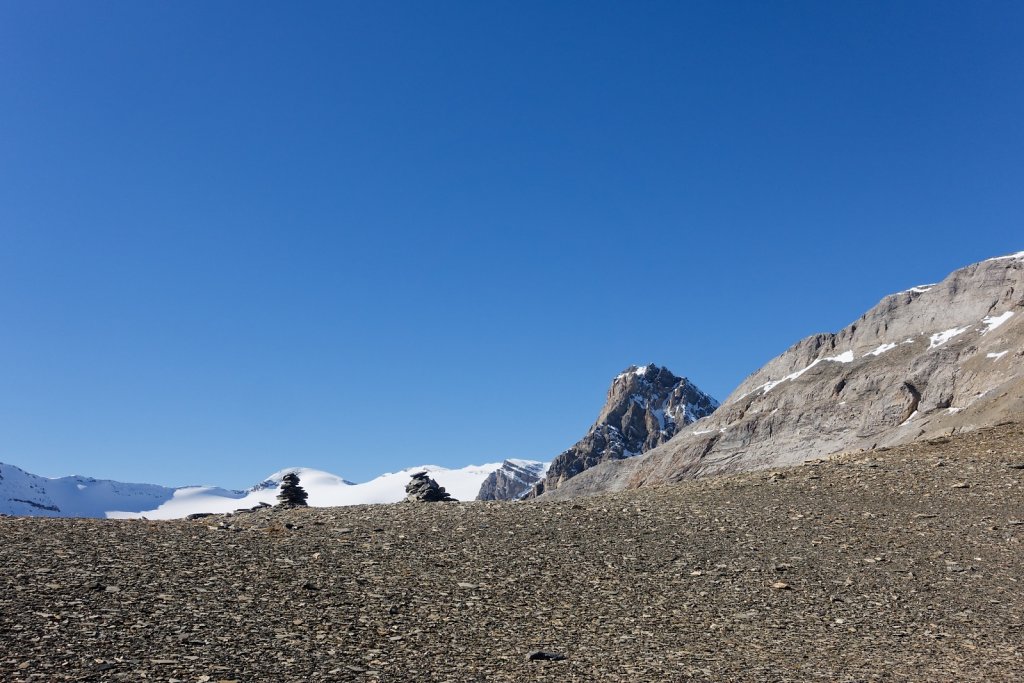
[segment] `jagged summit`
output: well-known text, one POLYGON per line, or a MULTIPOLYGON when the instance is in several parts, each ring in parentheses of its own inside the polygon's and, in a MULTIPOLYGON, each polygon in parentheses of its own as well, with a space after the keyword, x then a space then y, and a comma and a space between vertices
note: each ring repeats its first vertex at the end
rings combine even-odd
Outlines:
POLYGON ((632 365, 614 378, 596 422, 579 442, 553 459, 544 479, 533 487, 532 496, 557 488, 565 481, 602 462, 627 458, 643 453, 670 439, 682 427, 712 413, 719 405, 717 401, 702 391, 686 378, 677 376, 664 367, 650 364, 645 366, 632 365))
POLYGON ((639 415, 641 410, 653 417, 658 429, 648 429, 649 437, 645 443, 638 443, 629 436, 639 434, 639 429, 629 430, 632 418, 623 427, 622 432, 629 442, 627 449, 633 454, 645 451, 664 440, 657 438, 655 434, 671 437, 679 426, 691 423, 712 412, 719 404, 717 400, 704 393, 686 378, 677 376, 665 367, 660 367, 652 363, 645 366, 632 365, 614 379, 604 407, 596 422, 613 424, 627 412, 632 416, 639 415), (628 396, 628 402, 622 399, 628 396), (640 410, 631 407, 636 405, 640 410))
POLYGON ((800 341, 750 375, 712 416, 637 459, 595 467, 556 492, 558 497, 653 484, 720 473, 789 465, 835 453, 899 444, 1023 419, 1024 413, 1024 251, 965 266, 935 284, 918 286, 886 296, 878 304, 839 332, 813 335, 800 341))

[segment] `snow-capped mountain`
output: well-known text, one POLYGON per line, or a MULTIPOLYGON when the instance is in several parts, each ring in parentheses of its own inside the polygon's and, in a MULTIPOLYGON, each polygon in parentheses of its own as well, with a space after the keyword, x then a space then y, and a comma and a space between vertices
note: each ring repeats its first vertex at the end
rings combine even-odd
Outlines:
POLYGON ((683 427, 714 412, 720 403, 686 379, 675 375, 666 368, 651 364, 646 366, 631 366, 614 378, 597 421, 580 441, 554 458, 543 480, 535 485, 529 495, 534 496, 557 488, 567 480, 586 470, 606 461, 626 459, 643 453, 669 440, 683 427))
POLYGON ((52 479, 28 473, 14 466, 0 463, 0 514, 90 517, 168 519, 179 518, 196 513, 222 513, 256 506, 261 503, 274 504, 280 483, 285 474, 295 471, 309 496, 308 505, 319 507, 398 502, 405 498, 405 486, 414 472, 425 471, 458 500, 467 501, 475 499, 485 479, 503 466, 500 462, 454 469, 427 465, 384 474, 364 483, 354 484, 328 472, 306 468, 288 468, 275 473, 247 491, 238 491, 209 486, 193 486, 174 488, 145 484, 134 484, 77 476, 52 479))
POLYGON ((108 511, 117 509, 132 512, 153 509, 170 500, 175 495, 175 489, 156 485, 127 483, 76 476, 48 478, 29 473, 13 465, 0 463, 0 513, 14 515, 92 517, 104 517, 108 511))
POLYGON ((885 297, 873 308, 838 333, 822 333, 803 339, 750 375, 715 412, 639 458, 602 464, 573 479, 553 497, 566 497, 725 473, 791 465, 836 453, 896 445, 919 439, 935 438, 1024 418, 1024 251, 962 267, 936 284, 921 285, 885 297))

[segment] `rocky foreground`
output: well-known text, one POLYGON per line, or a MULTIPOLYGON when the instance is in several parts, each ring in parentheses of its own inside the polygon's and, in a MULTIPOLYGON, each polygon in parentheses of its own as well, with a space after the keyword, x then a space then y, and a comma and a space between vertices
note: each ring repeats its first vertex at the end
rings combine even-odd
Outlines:
POLYGON ((166 522, 0 517, 0 681, 676 681, 1024 680, 1024 489, 1024 426, 1005 426, 956 437, 777 470, 555 503, 447 503, 267 511, 166 522), (536 649, 566 657, 561 661, 528 660, 536 649))

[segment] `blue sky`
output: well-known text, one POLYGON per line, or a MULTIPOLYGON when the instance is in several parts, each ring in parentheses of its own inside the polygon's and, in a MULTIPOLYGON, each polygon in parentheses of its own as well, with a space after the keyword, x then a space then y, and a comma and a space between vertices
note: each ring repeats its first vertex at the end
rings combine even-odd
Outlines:
POLYGON ((356 480, 414 464, 464 465, 513 457, 548 459, 580 437, 595 417, 611 378, 630 363, 662 363, 721 399, 758 366, 803 336, 845 326, 887 293, 937 279, 967 263, 1024 248, 1024 6, 1019 3, 586 2, 56 3, 34 0, 0 5, 0 461, 50 476, 74 473, 158 483, 245 486, 286 465, 317 466, 356 480))

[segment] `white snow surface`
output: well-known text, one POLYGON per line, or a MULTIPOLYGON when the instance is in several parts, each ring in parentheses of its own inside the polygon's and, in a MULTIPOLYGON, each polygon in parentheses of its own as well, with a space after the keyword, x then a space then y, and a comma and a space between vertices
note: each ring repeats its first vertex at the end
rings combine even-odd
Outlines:
POLYGON ((449 469, 433 465, 419 466, 381 475, 365 483, 352 484, 331 473, 305 468, 289 468, 275 473, 260 485, 240 496, 223 496, 206 487, 176 490, 174 498, 155 509, 136 514, 112 512, 109 517, 145 517, 149 519, 166 519, 179 518, 197 512, 229 512, 236 509, 256 506, 260 503, 275 504, 280 482, 284 475, 293 472, 299 476, 301 486, 308 494, 308 504, 313 507, 326 507, 399 502, 405 498, 405 487, 414 473, 425 471, 459 501, 475 500, 484 478, 501 467, 501 462, 476 466, 472 465, 459 469, 449 469))
POLYGON ((998 360, 1009 352, 1005 349, 1004 351, 991 353, 987 353, 986 357, 991 359, 998 360))
POLYGON ((836 356, 818 359, 803 369, 790 374, 778 380, 768 382, 760 387, 764 393, 768 393, 773 388, 786 381, 794 380, 798 378, 815 366, 822 362, 829 362, 848 363, 853 362, 854 356, 852 349, 836 356))
POLYGON ((1012 259, 1017 260, 1024 260, 1024 250, 1016 253, 1004 256, 991 258, 986 260, 985 262, 989 262, 996 261, 1012 259))
MULTIPOLYGON (((154 508, 171 499, 175 492, 173 488, 147 484, 127 483, 81 476, 49 478, 29 473, 13 465, 0 463, 0 513, 14 515, 90 517, 104 517, 107 511, 115 508, 131 511, 139 511, 154 508)), ((232 493, 221 489, 215 489, 225 495, 232 493)))
MULTIPOLYGON (((308 468, 290 468, 278 471, 248 491, 234 491, 212 486, 193 486, 174 488, 148 484, 132 484, 77 476, 52 479, 28 473, 14 466, 0 463, 0 513, 18 515, 166 519, 180 518, 197 512, 222 513, 255 506, 261 503, 275 504, 281 479, 292 471, 300 477, 300 484, 309 494, 309 506, 321 507, 397 502, 405 498, 405 487, 414 472, 425 471, 459 501, 474 501, 485 478, 501 467, 501 462, 450 469, 430 464, 381 475, 365 483, 353 484, 332 473, 308 468)), ((520 459, 516 464, 527 469, 546 469, 547 464, 520 459)))
POLYGON ((879 346, 874 350, 864 355, 877 356, 881 355, 884 353, 895 348, 896 348, 897 344, 893 343, 884 343, 879 346))
MULTIPOLYGON (((644 377, 649 371, 649 365, 641 365, 636 367, 631 373, 639 377, 644 377)), ((620 379, 630 374, 629 371, 618 374, 615 379, 620 379)))
POLYGON ((931 335, 930 339, 929 350, 939 347, 946 343, 957 336, 970 329, 970 325, 965 327, 954 328, 931 335))
POLYGON ((982 331, 982 336, 996 329, 1008 320, 1015 314, 1011 311, 1007 311, 998 316, 991 316, 985 317, 981 322, 986 325, 986 329, 982 331))

